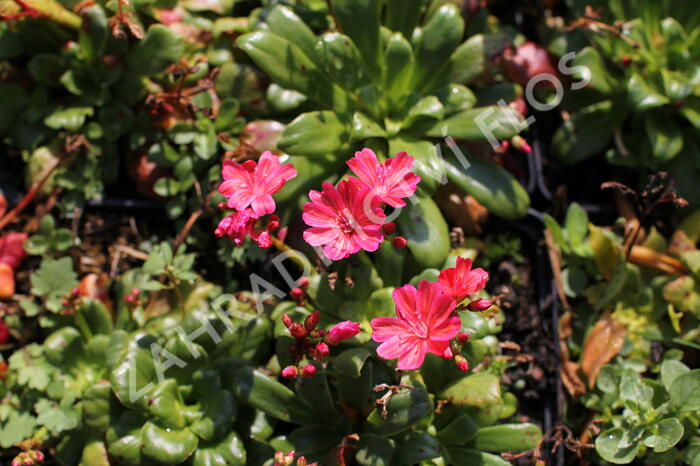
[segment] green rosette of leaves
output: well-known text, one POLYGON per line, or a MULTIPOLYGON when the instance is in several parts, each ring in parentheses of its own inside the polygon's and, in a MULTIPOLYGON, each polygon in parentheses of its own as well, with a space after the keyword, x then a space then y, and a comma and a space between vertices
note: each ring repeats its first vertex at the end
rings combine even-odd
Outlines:
MULTIPOLYGON (((471 337, 462 350, 471 367, 484 366, 477 372, 463 374, 454 367, 454 362, 429 355, 420 370, 398 375, 391 363, 376 356, 376 343, 370 340, 372 317, 391 315, 395 312, 391 286, 385 285, 372 265, 361 269, 345 268, 339 271, 335 289, 329 289, 327 276, 313 275, 308 289, 309 297, 320 311, 320 328, 350 318, 360 323, 364 332, 332 349, 328 364, 317 364, 318 370, 312 378, 300 376, 291 381, 281 381, 252 366, 241 366, 231 376, 231 388, 242 406, 252 407, 268 417, 291 424, 291 430, 259 439, 261 450, 291 452, 324 465, 349 460, 363 465, 449 464, 462 465, 477 464, 508 465, 498 453, 526 451, 534 447, 543 434, 535 424, 518 422, 512 419, 517 409, 517 399, 506 390, 499 379, 506 367, 504 361, 494 362, 498 353, 497 334, 501 331, 504 315, 500 310, 462 313, 462 331, 468 332, 471 337)), ((275 372, 293 362, 289 349, 295 342, 282 322, 282 313, 300 323, 311 313, 310 309, 285 300, 272 311, 276 354, 267 367, 275 372)), ((412 279, 412 283, 437 277, 438 271, 430 268, 412 279)))
POLYGON ((572 115, 555 133, 552 146, 554 154, 565 163, 575 163, 604 152, 609 163, 634 168, 642 166, 654 171, 660 170, 669 171, 675 178, 681 194, 694 202, 700 201, 700 190, 695 182, 700 174, 697 162, 700 151, 698 132, 700 125, 700 76, 698 65, 700 53, 697 31, 700 22, 692 2, 678 2, 668 3, 651 1, 633 2, 626 0, 616 0, 609 2, 573 2, 573 20, 583 15, 585 6, 600 7, 604 13, 600 20, 611 28, 579 28, 572 32, 563 33, 550 43, 549 49, 558 55, 575 52, 571 65, 578 68, 575 76, 588 82, 585 88, 569 88, 562 106, 572 115))

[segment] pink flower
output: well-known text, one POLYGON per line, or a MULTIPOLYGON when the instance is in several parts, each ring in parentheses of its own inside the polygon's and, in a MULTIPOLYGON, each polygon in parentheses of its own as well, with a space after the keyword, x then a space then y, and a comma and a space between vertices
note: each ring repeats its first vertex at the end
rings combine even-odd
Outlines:
POLYGON ((215 231, 215 235, 218 237, 222 237, 227 236, 233 240, 237 246, 242 245, 248 235, 252 233, 255 220, 253 212, 249 209, 245 209, 240 211, 231 213, 220 221, 215 231))
POLYGON ((438 282, 447 288, 454 299, 459 302, 468 295, 475 293, 484 287, 489 277, 488 273, 482 269, 478 268, 471 270, 472 260, 457 257, 456 267, 443 270, 440 272, 438 282))
POLYGON ((456 304, 445 288, 437 283, 432 283, 424 280, 419 283, 418 291, 411 284, 395 289, 392 295, 396 306, 396 317, 378 317, 371 320, 373 331, 372 337, 374 341, 382 343, 377 349, 377 354, 384 359, 392 359, 399 358, 397 369, 406 370, 418 369, 423 363, 426 353, 432 353, 441 357, 448 355, 449 341, 458 334, 461 324, 460 318, 452 314, 456 304))
POLYGON ((323 246, 323 251, 330 260, 340 260, 363 249, 371 252, 377 250, 383 238, 381 228, 385 215, 379 207, 379 199, 370 193, 369 189, 362 187, 359 181, 352 179, 339 182, 337 189, 329 182, 323 184, 322 192, 312 190, 309 194, 311 201, 304 205, 302 219, 311 227, 303 232, 303 239, 312 246, 323 246))
POLYGON ((333 326, 328 332, 326 339, 327 343, 333 345, 337 345, 343 340, 351 338, 358 334, 360 331, 360 324, 350 321, 344 321, 333 326))
POLYGON ((291 366, 291 365, 286 367, 282 370, 281 374, 283 378, 294 378, 298 376, 299 372, 297 367, 295 366, 291 366))
POLYGON ((380 164, 375 154, 371 149, 366 148, 355 153, 355 157, 347 162, 352 171, 357 175, 361 182, 384 202, 393 207, 404 207, 405 203, 402 198, 410 197, 415 191, 420 177, 411 172, 414 161, 413 157, 408 156, 406 152, 400 152, 394 157, 388 159, 380 164))
POLYGON ((281 164, 278 157, 267 151, 259 157, 259 163, 252 161, 247 161, 242 164, 228 160, 223 162, 222 173, 224 180, 219 187, 219 192, 228 198, 228 207, 241 211, 250 205, 256 218, 266 214, 272 214, 275 209, 275 203, 272 197, 288 180, 296 177, 297 173, 291 164, 281 164))

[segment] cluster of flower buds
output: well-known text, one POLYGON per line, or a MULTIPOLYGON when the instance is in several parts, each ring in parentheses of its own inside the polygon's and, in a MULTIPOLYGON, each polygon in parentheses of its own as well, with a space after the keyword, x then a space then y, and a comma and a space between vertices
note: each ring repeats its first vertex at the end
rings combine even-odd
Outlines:
POLYGON ((469 369, 469 364, 465 357, 462 354, 462 348, 464 344, 468 342, 470 337, 468 333, 464 332, 459 332, 455 338, 450 341, 450 345, 446 350, 442 357, 445 359, 452 359, 455 363, 456 367, 462 372, 467 372, 469 369))
POLYGON ((294 462, 296 454, 293 450, 285 455, 282 451, 277 451, 274 456, 274 466, 317 466, 318 463, 307 463, 305 456, 300 456, 296 459, 296 463, 294 462))
POLYGON ((34 450, 28 450, 20 453, 14 458, 11 464, 13 466, 32 466, 39 465, 43 464, 44 460, 44 456, 42 452, 34 450))
POLYGON ((78 311, 81 301, 80 291, 78 287, 74 287, 70 292, 64 295, 62 302, 62 314, 73 314, 78 311))
POLYGON ((345 339, 352 338, 360 332, 359 323, 347 321, 336 324, 327 331, 316 328, 320 319, 320 310, 314 310, 302 323, 295 321, 287 314, 282 314, 282 321, 296 342, 288 349, 296 364, 285 367, 282 371, 282 376, 286 378, 295 378, 300 375, 307 377, 313 377, 317 370, 316 365, 309 363, 300 368, 299 364, 304 357, 310 360, 320 362, 329 354, 330 350, 329 346, 335 346, 345 339))
POLYGON ((133 309, 142 305, 141 296, 141 289, 137 287, 134 287, 129 294, 124 297, 124 301, 126 302, 128 307, 133 309))
MULTIPOLYGON (((402 236, 394 236, 391 240, 394 247, 401 249, 407 246, 407 240, 402 236)), ((382 230, 384 234, 388 237, 394 233, 396 229, 396 226, 394 222, 387 222, 382 225, 382 230)))

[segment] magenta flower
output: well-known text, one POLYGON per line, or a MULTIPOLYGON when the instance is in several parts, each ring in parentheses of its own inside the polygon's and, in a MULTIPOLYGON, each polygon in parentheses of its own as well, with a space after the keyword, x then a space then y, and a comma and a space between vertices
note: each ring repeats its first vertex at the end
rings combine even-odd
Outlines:
POLYGON ((383 238, 381 226, 386 216, 379 207, 379 199, 372 195, 368 189, 362 186, 358 180, 352 178, 339 182, 337 189, 330 183, 323 183, 322 192, 312 190, 309 194, 311 201, 304 205, 302 217, 305 223, 311 227, 304 231, 303 239, 312 246, 323 246, 323 251, 330 260, 340 260, 363 249, 371 252, 377 250, 383 238))
POLYGON ((377 349, 377 354, 384 359, 399 359, 397 367, 402 370, 418 369, 423 363, 426 353, 432 353, 441 357, 447 357, 451 339, 458 334, 461 324, 460 318, 453 314, 456 304, 445 288, 438 283, 432 283, 424 280, 419 283, 418 290, 410 284, 394 290, 392 294, 396 307, 396 317, 378 317, 371 320, 373 331, 372 340, 382 343, 377 349))
POLYGON ((238 246, 242 245, 248 235, 252 232, 252 228, 255 221, 254 215, 251 209, 245 209, 238 212, 234 212, 221 219, 215 231, 215 235, 220 238, 226 236, 232 239, 235 243, 238 246))
POLYGON ((342 341, 353 337, 360 332, 360 324, 352 321, 344 321, 333 326, 328 332, 325 338, 326 342, 332 345, 337 345, 342 341))
POLYGON ((489 273, 480 268, 471 269, 472 264, 472 260, 457 257, 456 267, 443 270, 440 272, 438 282, 448 289, 453 298, 458 302, 465 298, 468 295, 475 293, 484 287, 489 277, 489 273))
POLYGON ((384 202, 393 207, 403 207, 406 203, 401 199, 412 196, 421 178, 410 171, 414 161, 413 157, 408 156, 406 152, 401 152, 380 164, 375 154, 371 149, 366 148, 361 151, 356 152, 354 158, 346 162, 352 171, 356 174, 362 183, 384 202))
POLYGON ((288 180, 296 176, 297 172, 291 164, 281 164, 279 158, 267 150, 260 156, 258 164, 254 161, 247 161, 242 164, 228 160, 223 162, 222 173, 224 180, 219 187, 219 192, 228 198, 227 207, 241 211, 250 206, 256 218, 266 214, 272 214, 275 209, 275 203, 272 197, 288 180))

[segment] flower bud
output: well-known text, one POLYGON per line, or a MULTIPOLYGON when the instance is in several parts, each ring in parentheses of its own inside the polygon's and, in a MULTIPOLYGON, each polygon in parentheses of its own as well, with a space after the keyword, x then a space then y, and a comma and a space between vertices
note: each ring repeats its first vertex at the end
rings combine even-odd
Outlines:
POLYGON ((403 236, 398 236, 394 238, 392 242, 393 246, 399 249, 406 247, 407 243, 407 241, 403 236))
POLYGON ((306 330, 310 332, 312 330, 316 327, 319 321, 320 317, 320 312, 319 310, 315 310, 307 317, 304 323, 304 326, 306 330))
POLYGON ((307 364, 303 367, 302 372, 303 376, 308 378, 312 378, 316 373, 317 372, 317 368, 312 364, 307 364))
POLYGON ((288 328, 290 333, 293 337, 297 339, 301 339, 305 337, 307 333, 303 326, 297 322, 293 322, 288 328))
POLYGON ((360 332, 360 325, 361 324, 349 321, 344 321, 333 326, 329 331, 326 337, 326 342, 329 344, 334 346, 346 339, 352 338, 360 332))
POLYGON ((71 294, 76 297, 79 296, 80 292, 80 291, 78 287, 74 287, 71 291, 71 294))
POLYGON ((267 226, 267 230, 270 231, 276 230, 280 226, 279 217, 276 215, 272 215, 269 220, 267 226))
POLYGON ((383 232, 388 235, 392 234, 396 231, 396 226, 394 222, 386 222, 382 227, 383 232))
POLYGON ((290 378, 295 378, 299 375, 298 368, 295 366, 291 366, 291 365, 284 368, 281 373, 282 377, 285 378, 292 379, 290 378))
POLYGON ((302 289, 300 288, 294 288, 290 290, 290 297, 297 303, 302 300, 304 293, 302 289))
POLYGON ((472 301, 467 306, 468 310, 473 311, 483 311, 488 309, 492 305, 492 301, 485 299, 479 299, 472 301))
POLYGON ((301 457, 297 458, 296 466, 307 466, 307 461, 305 457, 303 456, 299 456, 301 457))
POLYGON ((464 332, 459 332, 457 339, 460 344, 464 344, 469 341, 470 336, 468 333, 464 332))
POLYGON ((139 295, 141 293, 141 289, 137 287, 133 287, 135 288, 132 288, 131 293, 133 295, 139 295))
POLYGON ((469 369, 469 364, 467 360, 462 356, 459 355, 454 358, 454 360, 458 369, 462 372, 467 372, 469 369))
POLYGON ((441 357, 444 359, 450 360, 454 357, 452 349, 448 346, 440 357, 441 357))
POLYGON ((289 328, 294 321, 292 319, 288 314, 284 313, 282 316, 282 320, 285 327, 289 328))
POLYGON ((327 344, 322 342, 316 345, 315 350, 317 353, 319 357, 324 357, 328 356, 329 352, 329 348, 327 344))
POLYGON ((530 146, 526 140, 522 137, 518 135, 515 135, 511 140, 512 143, 515 148, 520 150, 524 152, 528 155, 532 154, 532 150, 530 146))
POLYGON ((297 280, 297 284, 299 288, 304 289, 308 288, 309 284, 309 280, 308 277, 304 277, 306 276, 302 277, 297 280))

